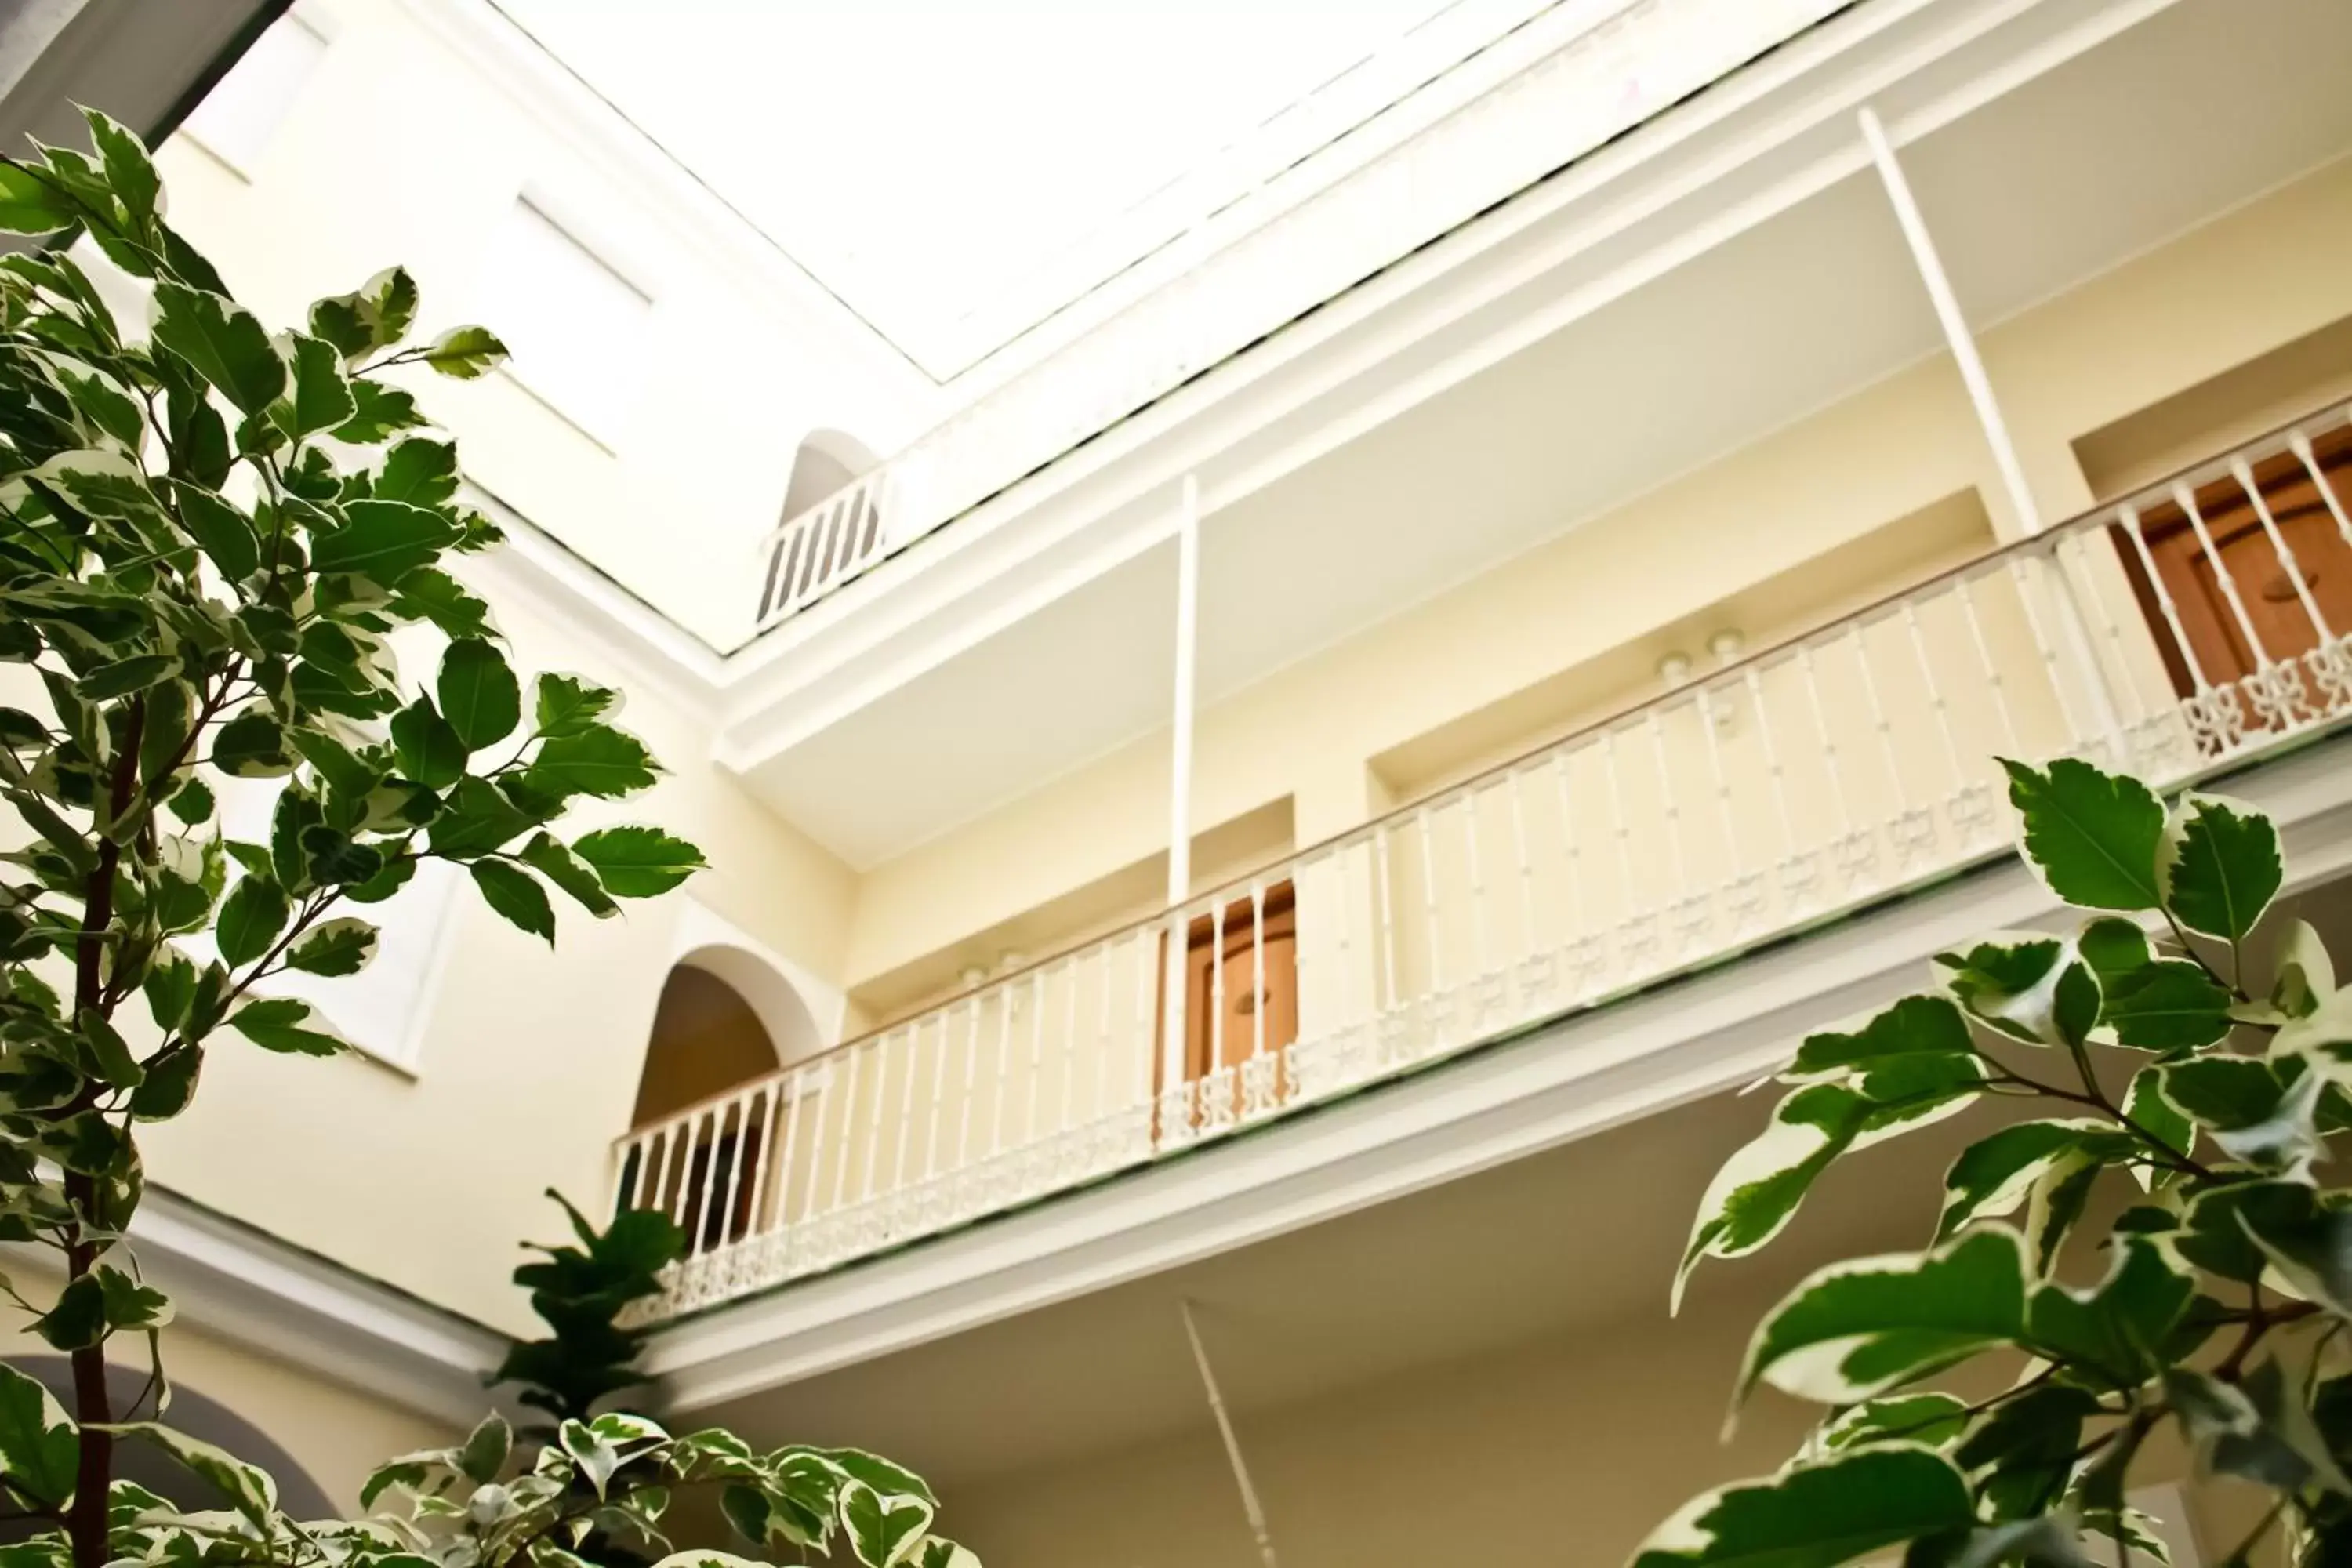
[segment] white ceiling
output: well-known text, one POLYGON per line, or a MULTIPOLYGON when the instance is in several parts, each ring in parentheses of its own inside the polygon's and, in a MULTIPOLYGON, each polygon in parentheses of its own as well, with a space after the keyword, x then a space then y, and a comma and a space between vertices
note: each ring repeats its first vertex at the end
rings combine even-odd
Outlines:
POLYGON ((1418 82, 1423 54, 1442 67, 1463 30, 1500 30, 1529 8, 1517 0, 1050 0, 981 5, 935 0, 494 0, 550 51, 644 129, 922 368, 942 381, 1215 212, 1317 142, 1377 112, 1418 82))
MULTIPOLYGON (((1666 479, 1719 456, 1940 347, 1932 316, 1880 190, 1864 175, 1832 187, 1208 520, 1203 531, 1202 689, 1212 700, 1522 552, 1666 479)), ((1905 150, 1906 163, 1969 316, 1985 323, 2060 291, 2352 146, 2352 9, 2330 0, 2189 0, 1905 150)), ((1165 548, 1085 586, 945 666, 893 690, 760 767, 758 787, 796 824, 861 868, 884 860, 1167 723, 1173 552, 1165 548)))
POLYGON ((921 678, 916 702, 890 700, 861 708, 752 775, 761 797, 856 868, 869 868, 989 805, 1015 798, 1138 734, 1166 724, 1172 702, 1173 551, 1160 548, 1091 582, 921 678))
MULTIPOLYGON (((1226 1400, 1245 1429, 1268 1412, 1432 1365, 1666 1315, 1667 1287, 1699 1196, 1722 1159, 1759 1128, 1772 1098, 1724 1096, 1664 1113, 1500 1168, 1184 1268, 1025 1314, 888 1357, 694 1414, 762 1441, 849 1443, 890 1454, 949 1490, 1205 1428, 1210 1417, 1181 1323, 1180 1302, 1193 1301, 1226 1400)), ((1701 1271, 1686 1310, 1704 1311, 1724 1296, 1760 1308, 1809 1268, 1836 1257, 1920 1245, 1930 1232, 1940 1176, 1961 1135, 1939 1129, 1872 1152, 1822 1190, 1781 1246, 1757 1260, 1701 1271)))

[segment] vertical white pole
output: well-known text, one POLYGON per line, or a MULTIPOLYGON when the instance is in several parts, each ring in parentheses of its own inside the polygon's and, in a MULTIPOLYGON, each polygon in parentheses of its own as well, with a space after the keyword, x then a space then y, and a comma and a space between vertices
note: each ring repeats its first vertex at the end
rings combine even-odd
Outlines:
MULTIPOLYGON (((2026 535, 2041 533, 2042 522, 1980 356, 1892 143, 1874 110, 1866 105, 1858 111, 1860 128, 1968 391, 2013 511, 2026 535)), ((2116 761, 2128 764, 2128 752, 2107 687, 2106 674, 2084 629, 2073 583, 2063 563, 2053 559, 2050 567, 2057 580, 2062 634, 2090 692, 2096 725, 2116 749, 2116 761)))
POLYGON ((1197 479, 1188 473, 1182 482, 1181 515, 1179 527, 1171 793, 1171 829, 1167 902, 1172 907, 1183 903, 1190 892, 1190 818, 1197 648, 1199 542, 1199 504, 1197 479))
POLYGON ((1966 386, 2014 511, 2025 534, 2038 534, 2043 526, 1981 360, 1895 152, 1874 110, 1866 106, 1858 112, 1862 132, 1966 386))
POLYGON ((1279 1568, 1265 1511, 1240 1449, 1238 1438, 1197 1328, 1190 1299, 1180 1299, 1180 1310, 1193 1355, 1239 1492, 1244 1516, 1265 1568, 1279 1568))
POLYGON ((1162 1089, 1174 1089, 1184 1083, 1186 1055, 1184 1014, 1186 921, 1180 914, 1191 890, 1191 810, 1197 647, 1200 505, 1197 477, 1187 473, 1182 482, 1179 533, 1167 901, 1172 913, 1168 930, 1162 1034, 1162 1089))

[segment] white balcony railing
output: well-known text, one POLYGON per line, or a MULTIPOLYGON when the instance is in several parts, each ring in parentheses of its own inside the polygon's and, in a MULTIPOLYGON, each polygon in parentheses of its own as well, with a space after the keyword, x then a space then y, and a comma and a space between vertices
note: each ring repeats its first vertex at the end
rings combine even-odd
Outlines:
POLYGON ((761 625, 788 615, 861 573, 886 553, 890 542, 889 525, 907 500, 907 466, 893 464, 876 468, 785 523, 770 540, 757 616, 761 625))
POLYGON ((1153 1161, 1734 953, 2006 850, 2012 826, 1993 756, 2084 755, 2168 784, 2289 744, 2352 713, 2352 405, 2340 406, 1681 687, 1188 903, 965 994, 622 1140, 616 1203, 668 1209, 693 1238, 660 1310, 672 1313, 805 1276, 1153 1161))

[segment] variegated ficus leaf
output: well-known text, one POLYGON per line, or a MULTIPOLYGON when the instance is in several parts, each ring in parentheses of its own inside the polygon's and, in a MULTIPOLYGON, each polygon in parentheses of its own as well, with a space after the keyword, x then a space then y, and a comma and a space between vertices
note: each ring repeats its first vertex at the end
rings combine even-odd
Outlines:
POLYGON ((2165 1475, 2158 1439, 2177 1429, 2200 1468, 2270 1489, 2276 1505, 2231 1563, 2281 1546, 2297 1568, 2326 1568, 2352 1552, 2352 1363, 2338 1331, 2352 1321, 2352 1192, 2333 1184, 2341 1139, 2352 1126, 2352 1002, 2314 924, 2277 914, 2286 879, 2275 827, 2247 802, 2190 793, 2168 805, 2140 782, 2065 757, 2043 764, 2007 762, 2023 858, 2055 898, 2085 912, 2069 926, 1990 932, 1937 957, 1932 989, 1796 1047, 1770 1125, 1730 1157, 1707 1192, 1673 1289, 1677 1300, 1701 1260, 1741 1258, 1801 1225, 1801 1202, 1869 1142, 1955 1114, 1977 1123, 1948 1169, 1939 1200, 1922 1193, 1922 1250, 1831 1263, 1806 1277, 1757 1328, 1737 1385, 1743 1399, 1759 1384, 1826 1407, 1819 1427, 1783 1470, 1698 1498, 1652 1537, 1636 1564, 1809 1568, 1901 1553, 1910 1568, 2165 1561, 2158 1525, 2129 1504, 2135 1488, 2165 1475))

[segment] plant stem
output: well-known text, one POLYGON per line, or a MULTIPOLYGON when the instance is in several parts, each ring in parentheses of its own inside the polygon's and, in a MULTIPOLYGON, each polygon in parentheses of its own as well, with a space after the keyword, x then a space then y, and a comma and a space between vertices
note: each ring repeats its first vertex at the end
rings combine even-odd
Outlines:
POLYGON ((2238 1342, 2221 1363, 2215 1367, 2214 1375, 2222 1381, 2236 1383, 2250 1354, 2268 1331, 2314 1315, 2321 1310, 2311 1302, 2289 1302, 2273 1310, 2264 1307, 2258 1286, 2249 1289, 2252 1299, 2238 1342))
POLYGON ((205 731, 228 700, 229 694, 244 667, 244 659, 237 656, 219 673, 219 683, 216 688, 207 680, 206 694, 185 735, 169 761, 148 779, 144 787, 148 794, 153 795, 188 762, 205 731))
POLYGON ((221 1005, 225 1008, 243 995, 250 986, 269 974, 271 964, 285 953, 298 939, 307 932, 322 913, 341 900, 343 890, 337 889, 314 894, 312 902, 243 977, 225 994, 221 1005))
MULTIPOLYGON (((112 1421, 102 1338, 99 1343, 75 1350, 70 1358, 79 1433, 76 1488, 68 1519, 68 1532, 76 1568, 102 1568, 111 1558, 109 1539, 108 1496, 111 1479, 112 1433, 97 1429, 112 1421)), ((87 1174, 72 1173, 65 1181, 68 1198, 78 1212, 96 1205, 96 1180, 87 1174)), ((99 1250, 94 1244, 78 1238, 67 1251, 69 1278, 77 1279, 88 1274, 99 1250)))
POLYGON ((2147 1143, 2161 1163, 2181 1173, 2210 1179, 2215 1173, 2190 1154, 2175 1149, 2099 1092, 2077 1092, 2021 1075, 1979 1049, 1979 1053, 2001 1076, 1999 1080, 2015 1084, 2039 1095, 2093 1109, 2119 1124, 2147 1143))
MULTIPOLYGON (((97 1343, 74 1350, 70 1356, 79 1434, 76 1489, 68 1523, 76 1568, 100 1568, 110 1560, 108 1511, 111 1470, 112 1434, 96 1428, 112 1421, 102 1334, 97 1343)), ((87 881, 76 974, 76 1013, 89 1009, 110 1014, 100 971, 105 938, 112 921, 115 879, 121 847, 110 833, 100 837, 97 866, 87 881)), ((75 1219, 66 1247, 68 1284, 89 1274, 100 1247, 88 1238, 84 1222, 96 1216, 100 1193, 98 1178, 87 1173, 68 1172, 63 1185, 75 1219)), ((132 700, 110 784, 110 825, 127 810, 135 791, 145 715, 144 699, 132 700)), ((86 1113, 95 1103, 95 1094, 87 1091, 66 1109, 68 1116, 86 1113)))
MULTIPOLYGON (((2243 1002, 2251 1000, 2237 984, 2235 976, 2225 977, 2191 945, 2189 935, 2168 910, 2159 909, 2178 944, 2184 953, 2237 1001, 2243 1002)), ((2237 946, 2232 942, 2233 968, 2239 967, 2236 959, 2237 946)))
MULTIPOLYGON (((77 949, 76 1010, 100 1006, 102 999, 100 968, 105 935, 112 921, 115 874, 119 867, 121 846, 110 834, 100 836, 97 864, 85 883, 85 912, 77 949)), ((139 750, 144 729, 145 705, 143 698, 133 700, 110 786, 110 825, 128 808, 136 784, 139 750)))
POLYGON ((1970 1420, 2011 1399, 2018 1397, 2041 1386, 2060 1371, 2061 1363, 2052 1360, 2042 1371, 2007 1389, 1970 1405, 1951 1415, 1932 1416, 1904 1426, 1887 1429, 1880 1435, 1883 1439, 1895 1439, 1909 1436, 1952 1419, 1970 1420))

